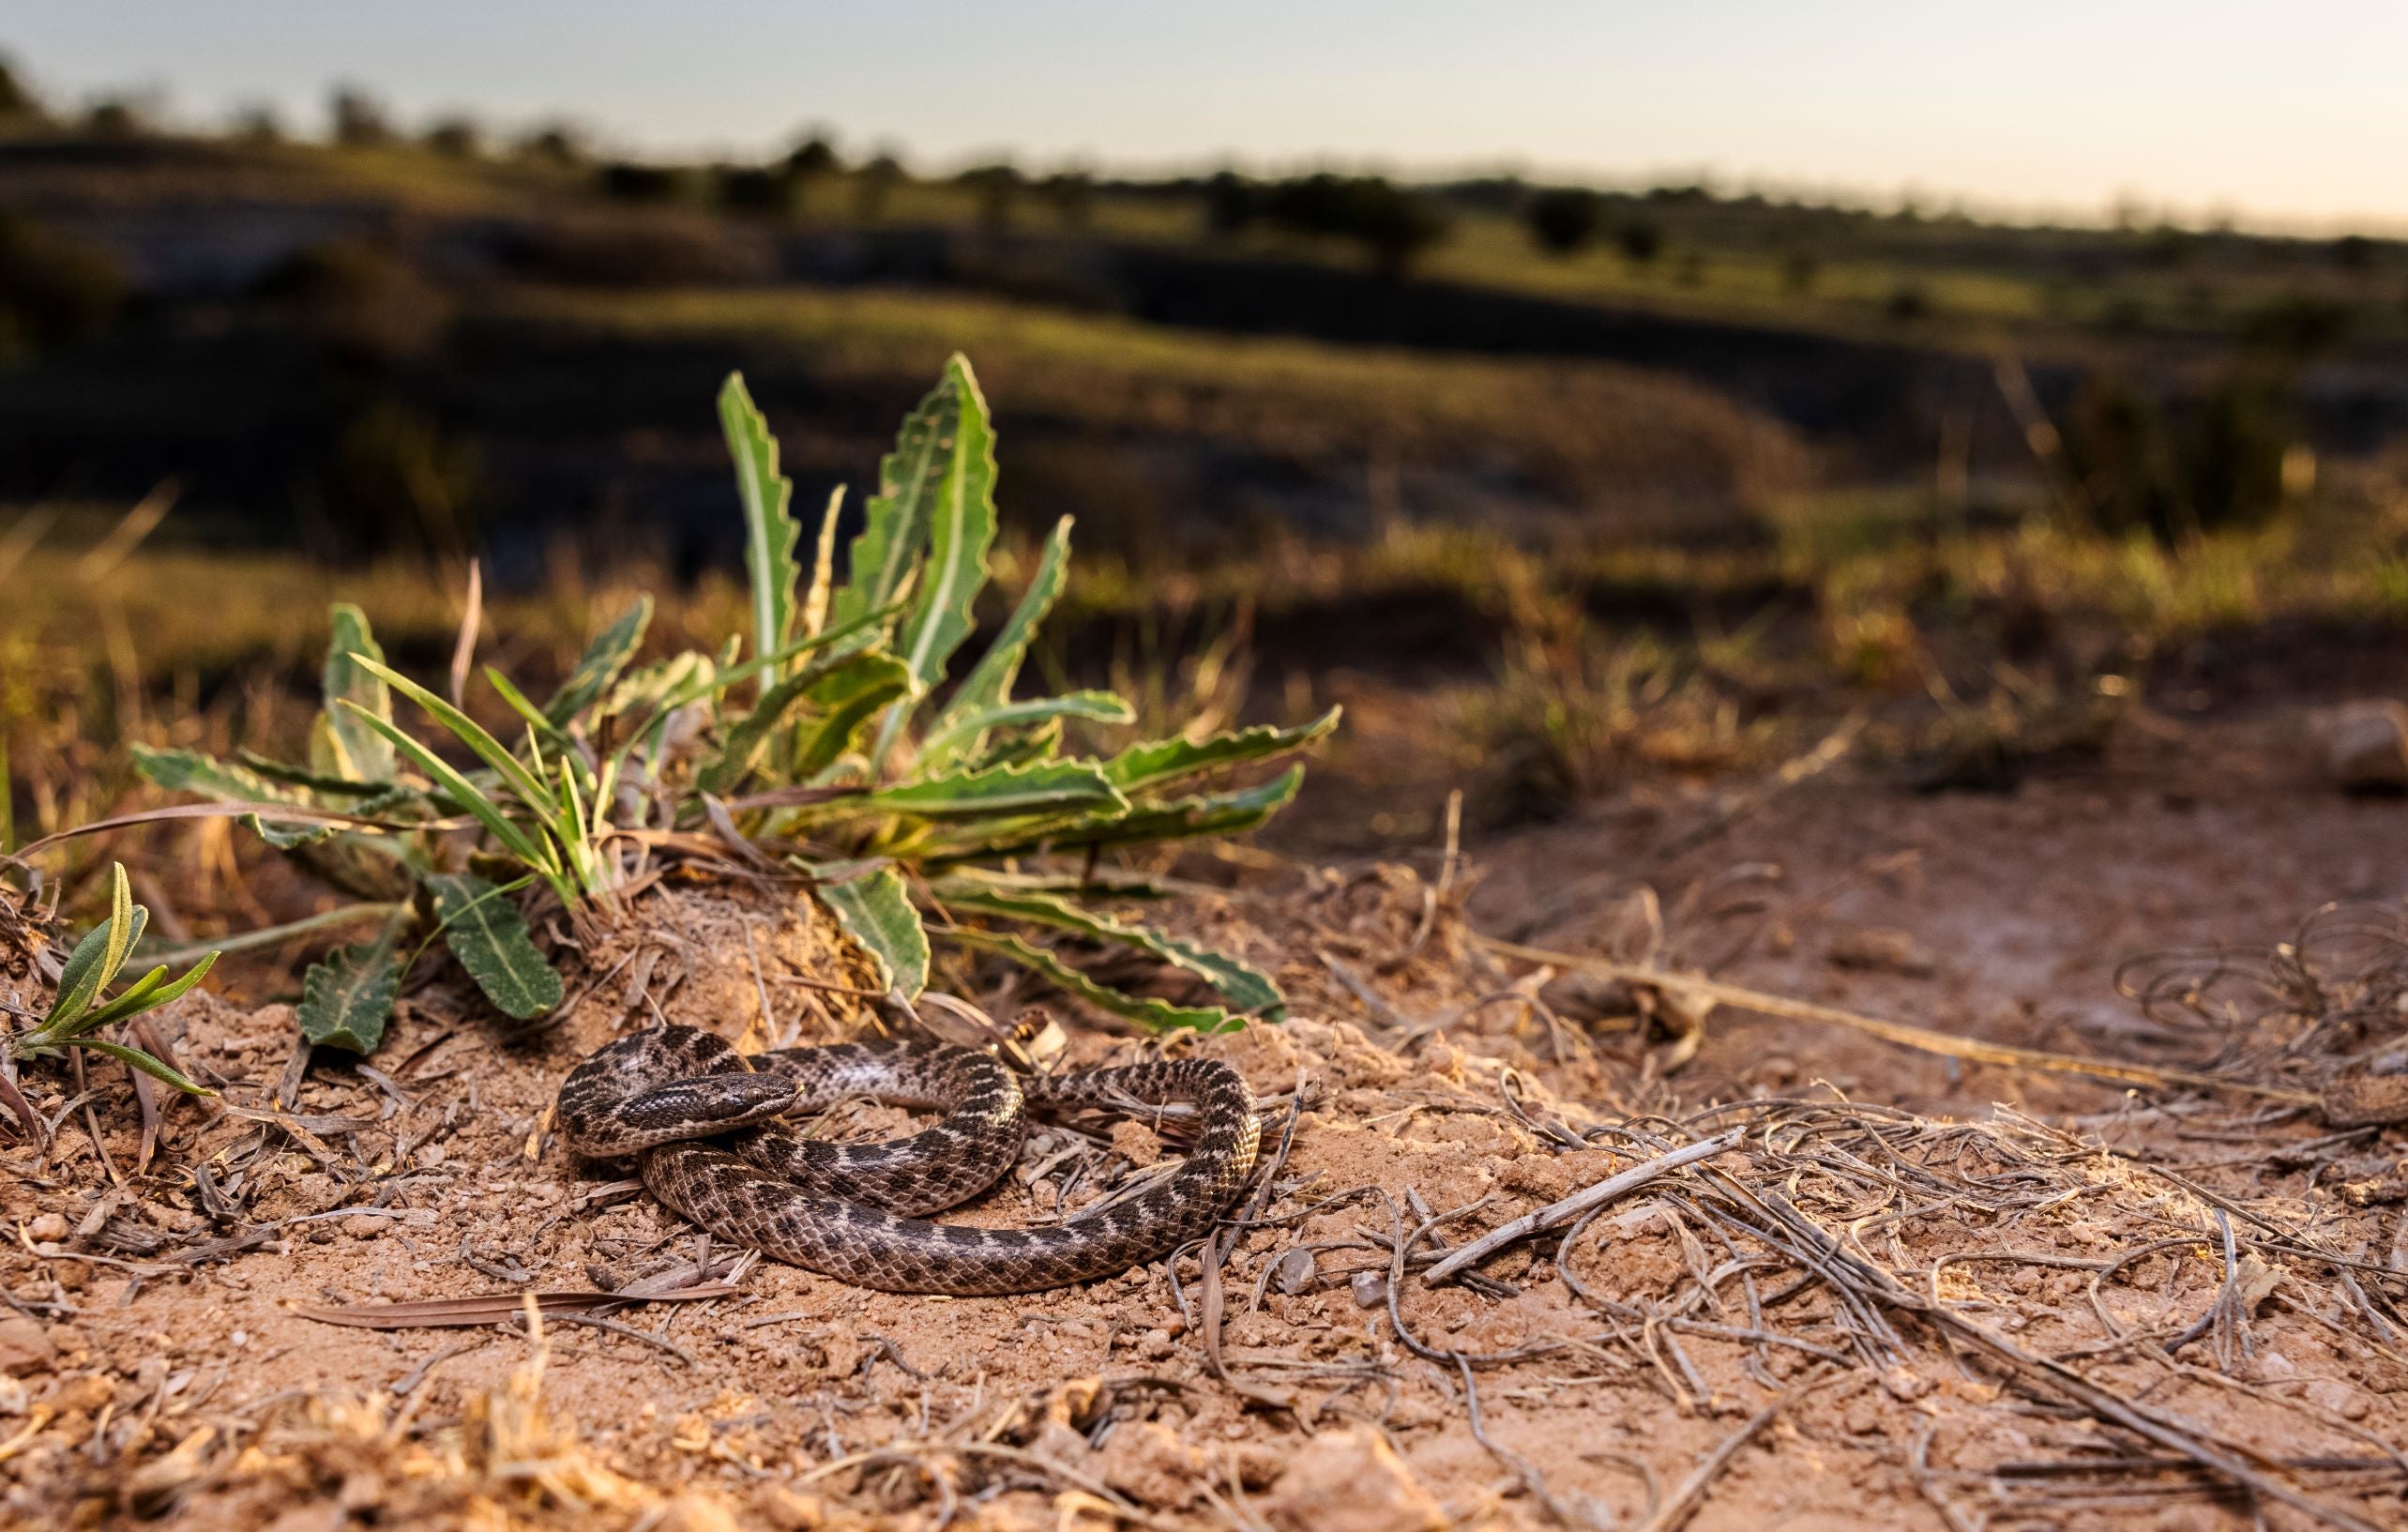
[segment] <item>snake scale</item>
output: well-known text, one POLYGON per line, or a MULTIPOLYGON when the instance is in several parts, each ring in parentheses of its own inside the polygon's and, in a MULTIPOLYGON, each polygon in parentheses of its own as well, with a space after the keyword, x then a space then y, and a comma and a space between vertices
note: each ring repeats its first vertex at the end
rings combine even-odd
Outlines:
POLYGON ((710 1032, 675 1024, 650 1028, 606 1044, 576 1066, 559 1091, 556 1119, 568 1146, 588 1159, 636 1158, 645 1187, 664 1205, 717 1236, 856 1285, 899 1292, 986 1295, 1038 1291, 1121 1272, 1202 1236, 1234 1200, 1255 1166, 1261 1132, 1250 1090, 1232 1068, 1207 1060, 1159 1061, 1022 1081, 988 1054, 954 1046, 874 1040, 745 1055, 710 1032), (1199 1110, 1202 1134, 1178 1169, 1136 1195, 1051 1226, 993 1230, 936 1224, 920 1216, 956 1206, 990 1187, 1010 1168, 1021 1147, 1028 1105, 1115 1107, 1130 1102, 1189 1101, 1199 1110), (887 1144, 842 1144, 809 1138, 781 1119, 861 1095, 943 1111, 938 1126, 887 1144))

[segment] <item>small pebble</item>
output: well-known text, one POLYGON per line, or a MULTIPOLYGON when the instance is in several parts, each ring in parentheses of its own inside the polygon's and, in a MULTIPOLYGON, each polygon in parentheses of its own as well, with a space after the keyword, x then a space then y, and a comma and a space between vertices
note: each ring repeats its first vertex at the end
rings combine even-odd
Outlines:
POLYGON ((33 1219, 28 1225, 28 1234, 37 1241, 58 1241, 66 1238, 69 1231, 68 1221, 57 1212, 42 1213, 33 1219))
POLYGON ((229 1337, 229 1345, 235 1349, 240 1349, 248 1345, 250 1339, 247 1330, 235 1329, 229 1337))
POLYGON ((1281 1294, 1294 1295, 1310 1290, 1315 1283, 1317 1273, 1315 1257, 1310 1250, 1298 1248, 1289 1251, 1280 1257, 1274 1274, 1274 1283, 1281 1294))
POLYGON ((1387 1287, 1386 1276, 1380 1272, 1366 1270, 1355 1273, 1351 1281, 1351 1290, 1357 1307, 1370 1309, 1383 1306, 1386 1302, 1387 1287))
POLYGON ((386 1231, 390 1221, 377 1216, 362 1214, 353 1216, 341 1221, 341 1227, 345 1234, 356 1238, 372 1237, 386 1231))
POLYGON ((442 1144, 429 1144, 420 1147, 416 1152, 416 1160, 422 1166, 432 1167, 443 1165, 447 1158, 447 1151, 442 1144))

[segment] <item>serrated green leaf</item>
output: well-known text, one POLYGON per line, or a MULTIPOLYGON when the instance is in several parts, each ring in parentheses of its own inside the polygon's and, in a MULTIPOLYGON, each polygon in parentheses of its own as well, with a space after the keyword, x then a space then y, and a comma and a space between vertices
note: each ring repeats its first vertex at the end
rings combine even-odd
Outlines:
MULTIPOLYGON (((801 529, 789 513, 793 483, 780 473, 780 448, 738 372, 731 372, 719 392, 718 406, 723 432, 735 465, 746 528, 746 565, 750 587, 756 657, 769 655, 785 645, 794 632, 795 555, 801 529)), ((779 676, 765 673, 761 685, 765 691, 779 676)))
POLYGON ((363 610, 349 602, 336 602, 330 609, 332 633, 323 670, 324 714, 336 775, 353 782, 384 782, 393 777, 395 759, 390 743, 337 705, 346 700, 367 714, 391 720, 390 695, 385 680, 353 661, 355 654, 381 663, 385 658, 363 610))
POLYGON ((1063 850, 1084 850, 1247 831, 1259 827, 1293 799, 1302 781, 1303 768, 1299 766, 1255 788, 1155 803, 1140 803, 1127 810, 978 827, 975 838, 962 837, 928 847, 926 857, 933 865, 970 859, 993 859, 1063 850))
POLYGON ((894 450, 881 460, 878 493, 866 503, 864 528, 851 545, 846 584, 834 593, 830 615, 840 624, 898 600, 928 543, 931 516, 948 465, 962 400, 949 375, 927 394, 901 426, 894 450))
MULTIPOLYGON (((356 781, 277 761, 246 749, 237 749, 236 757, 242 766, 273 782, 307 790, 309 794, 353 799, 378 797, 394 790, 390 781, 356 781)), ((313 731, 325 731, 327 727, 323 715, 312 720, 313 731)))
POLYGON ((389 939, 340 947, 308 970, 297 1018, 302 1035, 310 1043, 336 1047, 365 1054, 379 1044, 396 1000, 403 966, 389 939))
POLYGON ((866 876, 820 886, 816 891, 851 937, 879 966, 886 988, 909 1001, 916 998, 926 985, 929 963, 928 936, 901 877, 889 867, 866 876))
POLYGON ((796 781, 808 781, 843 756, 856 734, 885 706, 909 690, 910 673, 901 660, 882 652, 871 651, 852 656, 811 688, 806 702, 815 710, 796 733, 794 775, 796 781))
POLYGON ((1036 972, 1064 991, 1103 1009, 1136 1022, 1156 1033, 1182 1029, 1214 1033, 1238 1029, 1244 1022, 1219 1008, 1195 1008, 1176 1006, 1158 998, 1135 996, 1095 980, 1049 951, 1012 934, 957 928, 944 931, 941 935, 949 942, 1003 956, 1036 972))
POLYGON ((719 754, 704 766, 698 780, 702 792, 717 795, 730 791, 756 767, 767 744, 797 707, 806 705, 825 714, 868 690, 882 693, 880 700, 861 705, 855 721, 866 717, 893 693, 885 689, 902 674, 899 662, 875 652, 829 658, 793 673, 763 694, 753 710, 731 728, 719 754))
POLYGON ((866 794, 842 805, 848 813, 869 812, 910 814, 924 819, 981 818, 1120 805, 1125 802, 1093 762, 1053 761, 949 773, 866 794))
POLYGON ((1260 727, 1213 736, 1198 742, 1174 737, 1133 746, 1102 763, 1106 774, 1117 787, 1132 796, 1158 790, 1171 782, 1223 766, 1274 757, 1315 745, 1336 728, 1343 710, 1334 706, 1317 719, 1294 728, 1260 727))
POLYGON ((223 761, 200 751, 182 749, 161 749, 137 743, 129 748, 137 773, 162 791, 192 793, 220 801, 235 802, 298 801, 295 794, 246 766, 223 761))
POLYGON ((542 710, 553 727, 565 729, 615 680, 640 648, 653 611, 652 599, 647 594, 589 645, 566 682, 542 710))
POLYGON ((996 707, 1008 701, 1018 672, 1037 630, 1057 599, 1066 581, 1072 517, 1061 517, 1046 542, 1030 583, 1001 631, 935 720, 932 729, 937 734, 947 733, 964 716, 996 707))
POLYGON ((929 552, 916 604, 904 630, 901 650, 921 691, 942 679, 949 658, 975 629, 974 601, 988 579, 986 561, 997 526, 992 495, 996 468, 988 410, 968 360, 958 353, 949 359, 943 386, 954 394, 951 427, 940 433, 936 446, 946 461, 929 511, 929 552))
POLYGON ((473 873, 431 874, 423 880, 432 897, 447 947, 491 1001, 504 1012, 521 1021, 549 1013, 562 1002, 563 979, 534 945, 521 911, 501 887, 473 873))
POLYGON ((1033 728, 990 734, 979 752, 967 762, 967 769, 981 770, 1050 759, 1059 753, 1064 733, 1061 721, 1057 717, 1033 728))
POLYGON ((1104 723, 1128 723, 1134 716, 1127 702, 1110 691, 1089 690, 1045 698, 1003 703, 961 716, 924 740, 916 757, 918 770, 936 769, 971 751, 990 731, 1022 728, 1051 720, 1076 718, 1104 723))
POLYGON ((949 910, 972 912, 1042 924, 1139 950, 1204 978, 1238 1012, 1275 1022, 1284 1018, 1284 997, 1268 975, 1236 958, 1077 904, 1055 893, 986 886, 958 879, 940 884, 933 892, 949 910))

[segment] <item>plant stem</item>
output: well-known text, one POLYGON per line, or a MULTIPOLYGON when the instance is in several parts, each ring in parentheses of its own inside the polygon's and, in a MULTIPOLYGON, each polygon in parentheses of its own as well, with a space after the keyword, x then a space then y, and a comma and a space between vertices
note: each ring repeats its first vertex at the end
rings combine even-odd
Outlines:
POLYGON ((211 951, 230 953, 271 946, 324 929, 389 917, 397 911, 408 909, 407 902, 353 903, 292 922, 235 935, 147 949, 141 954, 143 961, 173 964, 189 961, 211 951))

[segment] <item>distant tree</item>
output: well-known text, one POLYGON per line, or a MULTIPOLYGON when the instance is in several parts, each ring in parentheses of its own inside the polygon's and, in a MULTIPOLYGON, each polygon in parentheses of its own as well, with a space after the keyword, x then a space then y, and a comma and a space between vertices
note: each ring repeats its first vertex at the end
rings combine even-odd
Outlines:
POLYGON ((1259 215, 1261 199, 1258 190, 1251 181, 1233 170, 1224 169, 1213 174, 1204 184, 1204 190, 1207 225, 1214 234, 1229 235, 1240 232, 1259 215))
POLYGON ((330 99, 330 112, 334 139, 340 144, 355 146, 381 144, 389 141, 393 135, 389 118, 382 103, 357 86, 337 86, 330 99))
POLYGON ((257 145, 283 143, 286 135, 283 124, 273 105, 262 102, 243 107, 235 112, 230 125, 230 133, 239 142, 257 145))
POLYGON ((815 131, 805 136, 785 158, 784 164, 788 171, 799 177, 815 178, 838 173, 842 169, 841 160, 832 142, 825 134, 815 131))
POLYGON ((2374 265, 2378 249, 2376 241, 2365 235, 2353 234, 2335 240, 2332 247, 2333 259, 2343 269, 2357 272, 2369 270, 2374 265))
POLYGON ((1269 186, 1263 203, 1263 216, 1279 226, 1298 234, 1341 238, 1364 247, 1382 274, 1401 279, 1423 251, 1443 238, 1448 226, 1444 214, 1428 199, 1403 190, 1381 177, 1352 177, 1322 173, 1269 186))
POLYGON ((715 177, 719 204, 731 211, 780 215, 792 211, 796 205, 803 179, 783 164, 772 166, 720 167, 715 177))
POLYGON ((1663 232, 1659 225, 1646 220, 1633 220, 1623 224, 1615 235, 1617 245, 1625 258, 1634 265, 1645 265, 1653 262, 1662 251, 1665 241, 1663 232))
POLYGON ((25 83, 11 60, 0 55, 0 126, 18 126, 38 124, 47 117, 41 102, 25 83))
POLYGON ((143 136, 150 130, 150 115, 144 102, 127 97, 106 97, 93 102, 84 114, 83 130, 96 139, 125 140, 143 136))
POLYGON ((456 159, 476 159, 483 153, 484 138, 481 129, 474 120, 464 115, 454 115, 443 119, 431 126, 425 135, 425 144, 438 154, 456 159))
POLYGON ((1599 235, 1603 215, 1602 199, 1594 191, 1581 187, 1544 190, 1530 201, 1525 217, 1533 236, 1542 249, 1559 257, 1568 257, 1591 244, 1599 235))
POLYGON ((587 146, 583 133, 571 124, 556 122, 540 127, 522 141, 519 151, 525 157, 565 168, 574 168, 583 163, 587 157, 587 146))
POLYGON ((1047 175, 1037 186, 1038 192, 1053 208, 1063 224, 1073 229, 1085 229, 1091 218, 1095 192, 1094 178, 1085 172, 1068 171, 1047 175))
POLYGON ((976 192, 978 224, 990 234, 1000 234, 1009 227, 1016 200, 1025 182, 1022 174, 1011 164, 999 162, 972 168, 962 173, 957 178, 957 183, 976 192))
POLYGON ((902 161, 893 153, 880 153, 863 164, 855 175, 856 209, 857 217, 866 221, 876 222, 884 218, 896 190, 910 180, 909 173, 902 161))

